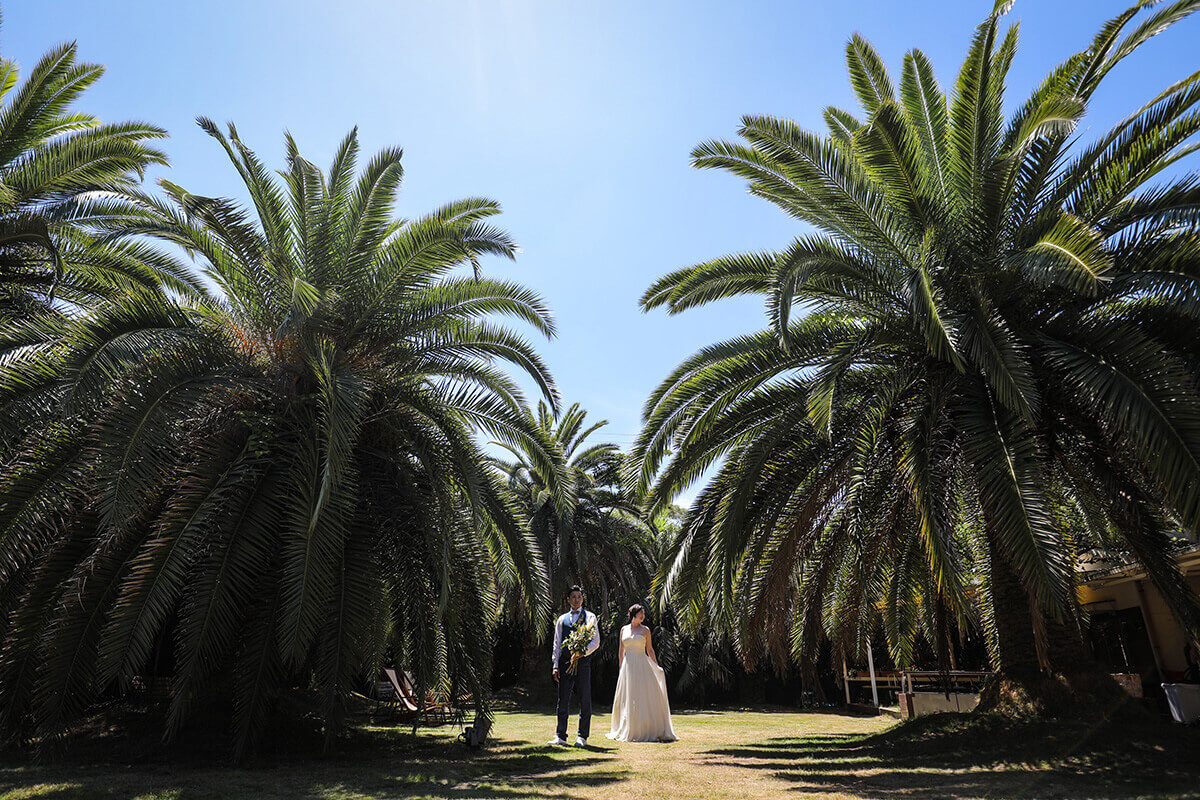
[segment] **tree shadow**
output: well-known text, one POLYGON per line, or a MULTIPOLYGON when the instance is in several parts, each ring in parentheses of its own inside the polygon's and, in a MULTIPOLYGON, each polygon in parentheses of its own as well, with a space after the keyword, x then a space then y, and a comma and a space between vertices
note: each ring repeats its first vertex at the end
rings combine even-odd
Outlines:
POLYGON ((14 763, 11 758, 0 764, 0 796, 21 789, 21 796, 49 800, 123 798, 145 794, 175 798, 290 798, 314 800, 351 795, 384 799, 424 797, 452 800, 483 797, 490 800, 514 800, 547 791, 566 800, 579 800, 590 791, 623 781, 628 775, 614 764, 613 748, 595 747, 551 751, 523 740, 492 740, 485 750, 471 751, 444 738, 358 752, 352 751, 328 759, 268 758, 244 767, 216 767, 210 762, 183 762, 124 764, 71 761, 48 764, 14 763))
POLYGON ((996 716, 939 715, 908 721, 877 734, 833 734, 769 739, 760 743, 706 751, 705 757, 748 770, 762 770, 794 784, 793 789, 815 795, 847 793, 868 798, 922 800, 947 797, 1060 798, 1104 797, 1116 800, 1139 798, 1200 798, 1200 732, 1154 721, 1089 724, 1081 722, 1015 721, 996 716))

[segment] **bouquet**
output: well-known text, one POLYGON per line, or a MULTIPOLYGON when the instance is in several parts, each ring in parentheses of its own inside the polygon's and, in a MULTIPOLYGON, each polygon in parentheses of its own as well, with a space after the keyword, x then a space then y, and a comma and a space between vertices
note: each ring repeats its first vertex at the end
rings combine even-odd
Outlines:
POLYGON ((576 674, 578 660, 586 655, 591 641, 595 633, 595 626, 589 622, 575 627, 562 645, 563 649, 571 652, 571 661, 566 671, 570 674, 576 674))

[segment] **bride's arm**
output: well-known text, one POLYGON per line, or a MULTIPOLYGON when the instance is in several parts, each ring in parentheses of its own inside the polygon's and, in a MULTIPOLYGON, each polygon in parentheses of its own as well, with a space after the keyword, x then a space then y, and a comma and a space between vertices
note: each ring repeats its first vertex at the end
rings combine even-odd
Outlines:
POLYGON ((619 668, 623 665, 624 655, 625 655, 624 640, 624 628, 622 628, 619 634, 619 655, 618 664, 619 668))
POLYGON ((650 630, 647 625, 645 636, 647 653, 654 664, 658 665, 656 655, 653 648, 650 630))

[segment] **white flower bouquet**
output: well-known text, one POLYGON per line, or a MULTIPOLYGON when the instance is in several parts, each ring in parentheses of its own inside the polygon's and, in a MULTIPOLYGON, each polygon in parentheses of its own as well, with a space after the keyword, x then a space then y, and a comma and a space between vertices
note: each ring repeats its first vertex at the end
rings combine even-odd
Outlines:
POLYGON ((577 663, 579 659, 587 655, 589 645, 595 633, 595 626, 589 622, 575 627, 562 645, 563 649, 571 653, 571 661, 567 669, 567 673, 574 674, 577 670, 577 663))

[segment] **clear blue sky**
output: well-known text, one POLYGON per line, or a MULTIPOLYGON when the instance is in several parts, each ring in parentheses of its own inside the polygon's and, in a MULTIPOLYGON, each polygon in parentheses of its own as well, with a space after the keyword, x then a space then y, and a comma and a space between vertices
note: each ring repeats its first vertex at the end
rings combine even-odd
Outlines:
MULTIPOLYGON (((747 193, 737 178, 690 168, 688 152, 703 139, 733 136, 742 113, 780 114, 822 131, 821 111, 830 104, 856 109, 844 68, 844 43, 857 30, 874 43, 896 75, 905 50, 919 46, 933 59, 943 89, 951 85, 973 29, 991 8, 991 0, 859 0, 584 2, 576 0, 213 0, 193 3, 158 0, 12 0, 4 2, 0 49, 27 71, 39 55, 57 42, 76 39, 83 59, 107 65, 107 74, 79 107, 107 119, 144 119, 169 129, 170 179, 199 194, 234 195, 237 179, 218 148, 193 125, 197 114, 236 122, 244 139, 273 165, 282 166, 282 131, 290 129, 309 158, 325 166, 341 136, 357 124, 365 155, 389 144, 404 147, 407 177, 400 212, 411 216, 458 197, 485 194, 502 202, 501 221, 523 248, 516 263, 492 262, 488 269, 538 289, 555 308, 560 334, 542 348, 567 402, 579 401, 596 417, 608 418, 610 439, 626 446, 637 432, 643 398, 678 362, 703 344, 763 326, 757 303, 729 302, 676 317, 640 313, 636 300, 653 280, 671 269, 739 250, 780 248, 799 232, 797 224, 747 193)), ((1022 43, 1009 83, 1012 106, 1057 62, 1086 45, 1100 24, 1133 0, 1019 0, 1008 19, 1022 21, 1022 43)), ((1192 18, 1154 40, 1115 74, 1084 124, 1095 132, 1140 105, 1164 86, 1199 69, 1200 18, 1192 18)))

